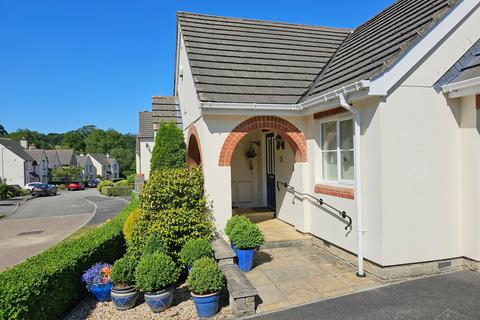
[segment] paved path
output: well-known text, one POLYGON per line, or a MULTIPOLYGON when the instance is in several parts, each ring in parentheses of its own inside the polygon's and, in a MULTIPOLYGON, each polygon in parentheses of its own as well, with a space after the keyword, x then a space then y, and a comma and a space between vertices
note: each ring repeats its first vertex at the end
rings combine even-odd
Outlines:
POLYGON ((62 240, 78 229, 86 225, 94 225, 99 224, 116 215, 128 203, 122 199, 100 197, 97 190, 92 189, 81 191, 65 191, 56 196, 36 198, 21 204, 17 211, 5 218, 0 220, 0 271, 7 267, 18 263, 48 248, 62 240))
POLYGON ((397 284, 313 303, 298 307, 269 314, 256 316, 255 319, 261 320, 320 319, 338 320, 409 319, 455 320, 474 319, 480 319, 480 273, 472 271, 457 272, 404 282, 397 284))

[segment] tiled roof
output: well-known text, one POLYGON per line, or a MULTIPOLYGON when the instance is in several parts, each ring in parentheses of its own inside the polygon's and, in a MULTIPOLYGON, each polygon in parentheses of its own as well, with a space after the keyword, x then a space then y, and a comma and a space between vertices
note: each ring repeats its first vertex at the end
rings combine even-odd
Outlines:
POLYGON ((469 65, 464 67, 459 75, 452 81, 454 82, 458 82, 480 77, 480 52, 476 54, 475 58, 471 61, 469 65))
POLYGON ((269 103, 297 103, 361 80, 369 80, 381 74, 393 65, 423 37, 438 21, 444 17, 458 0, 399 0, 354 30, 310 26, 244 19, 220 17, 178 12, 177 17, 179 27, 185 40, 186 50, 191 67, 197 92, 201 101, 208 102, 269 103))
POLYGON ((149 137, 153 137, 153 127, 152 116, 152 112, 144 111, 143 112, 139 112, 139 126, 138 137, 144 137, 148 138, 149 137))
POLYGON ((75 166, 76 164, 76 158, 75 153, 73 149, 60 149, 58 150, 54 150, 57 152, 60 162, 61 165, 64 166, 68 166, 72 165, 75 166))
POLYGON ((408 50, 447 13, 455 1, 447 0, 398 0, 379 14, 357 28, 353 32, 346 40, 328 66, 321 74, 308 94, 306 99, 310 98, 361 80, 369 80, 380 74, 397 61, 408 50))
POLYGON ((187 52, 198 94, 201 101, 220 102, 290 103, 295 103, 307 89, 347 36, 351 30, 245 19, 221 17, 179 12, 177 17, 186 45, 187 52))
MULTIPOLYGON (((157 130, 160 123, 161 122, 165 123, 170 122, 174 122, 177 126, 182 127, 182 121, 181 112, 179 106, 178 97, 174 96, 152 96, 152 116, 153 130, 157 130)), ((153 131, 151 136, 153 137, 153 131)))
POLYGON ((84 155, 81 155, 77 156, 77 162, 79 166, 84 167, 85 167, 85 164, 88 158, 88 156, 84 155))
POLYGON ((24 160, 32 161, 34 160, 25 150, 20 144, 19 142, 10 139, 4 138, 0 138, 0 145, 1 145, 9 150, 19 157, 24 160))
POLYGON ((51 169, 53 169, 54 163, 55 158, 57 154, 57 151, 55 150, 45 150, 47 156, 48 162, 48 167, 51 169))
POLYGON ((42 149, 26 149, 25 152, 29 154, 37 163, 39 165, 41 164, 43 157, 43 156, 45 153, 46 152, 42 149))
POLYGON ((105 154, 99 153, 90 153, 89 155, 94 159, 100 163, 100 164, 105 165, 110 165, 110 161, 109 163, 108 159, 105 154))

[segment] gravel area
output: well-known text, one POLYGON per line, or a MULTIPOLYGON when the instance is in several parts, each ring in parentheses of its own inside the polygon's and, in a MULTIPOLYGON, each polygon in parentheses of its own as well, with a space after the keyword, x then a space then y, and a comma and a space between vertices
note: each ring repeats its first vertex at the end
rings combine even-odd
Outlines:
MULTIPOLYGON (((183 284, 175 290, 173 302, 171 307, 163 312, 157 314, 153 313, 140 296, 136 306, 130 310, 118 311, 113 302, 97 303, 92 296, 85 300, 78 306, 63 320, 96 319, 151 319, 167 319, 182 320, 199 319, 196 312, 194 303, 191 298, 190 293, 185 284, 183 284)), ((235 318, 228 304, 228 293, 224 289, 221 296, 219 313, 210 319, 218 320, 231 319, 235 318)))

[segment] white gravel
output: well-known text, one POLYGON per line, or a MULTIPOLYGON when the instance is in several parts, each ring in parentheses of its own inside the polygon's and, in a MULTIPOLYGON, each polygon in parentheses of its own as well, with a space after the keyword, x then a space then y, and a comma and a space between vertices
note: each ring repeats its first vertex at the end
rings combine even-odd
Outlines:
MULTIPOLYGON (((171 307, 163 312, 157 314, 153 313, 140 296, 137 301, 137 305, 131 309, 123 311, 118 311, 113 302, 97 303, 92 296, 75 308, 72 313, 65 318, 65 320, 94 319, 102 320, 111 319, 165 319, 184 320, 199 319, 196 312, 194 304, 191 298, 190 293, 185 284, 183 284, 175 290, 173 302, 171 307)), ((228 305, 228 298, 226 293, 222 292, 220 303, 220 310, 214 317, 210 318, 215 320, 234 319, 233 313, 228 305)))

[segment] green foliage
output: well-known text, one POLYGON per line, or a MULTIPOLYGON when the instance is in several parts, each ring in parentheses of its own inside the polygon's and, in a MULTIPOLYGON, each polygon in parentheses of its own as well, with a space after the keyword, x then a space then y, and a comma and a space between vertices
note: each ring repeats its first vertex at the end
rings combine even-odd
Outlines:
POLYGON ((133 187, 131 186, 111 186, 113 187, 106 186, 101 189, 101 194, 105 196, 129 196, 132 192, 133 187))
POLYGON ((123 256, 125 252, 125 245, 122 230, 124 222, 130 212, 138 206, 137 202, 132 202, 111 221, 85 232, 78 237, 66 239, 55 246, 5 271, 0 274, 0 319, 33 319, 40 320, 61 318, 84 298, 86 294, 86 290, 80 279, 83 272, 92 265, 100 261, 111 263, 123 256))
POLYGON ((170 255, 170 251, 167 245, 160 235, 153 234, 148 237, 148 238, 142 252, 142 255, 150 255, 156 252, 164 253, 165 254, 170 255))
POLYGON ((121 180, 120 180, 114 183, 115 186, 129 186, 132 184, 128 183, 129 182, 125 179, 121 180))
POLYGON ((123 229, 123 233, 126 241, 129 242, 131 238, 133 230, 133 226, 136 222, 136 221, 141 214, 141 208, 137 208, 131 212, 127 218, 124 224, 123 229))
POLYGON ((174 123, 170 122, 171 123, 161 123, 156 135, 154 147, 152 152, 151 163, 151 171, 166 168, 182 168, 186 167, 186 148, 182 130, 177 127, 174 123))
POLYGON ((101 191, 103 187, 109 186, 113 186, 114 185, 113 181, 109 180, 104 180, 100 181, 97 185, 97 190, 101 191))
POLYGON ((190 170, 186 169, 164 169, 152 172, 147 183, 143 187, 140 199, 143 212, 133 227, 132 237, 128 249, 133 252, 141 252, 146 240, 150 234, 157 234, 161 236, 171 250, 172 254, 176 256, 180 250, 189 239, 196 238, 204 238, 208 240, 212 238, 213 227, 210 219, 210 215, 204 195, 203 184, 203 179, 200 169, 190 170))
POLYGON ((191 239, 187 241, 181 250, 179 255, 181 260, 185 265, 189 266, 193 266, 194 262, 199 259, 205 257, 213 257, 213 251, 211 245, 209 241, 205 239, 200 238, 198 239, 191 239))
POLYGON ((7 135, 8 135, 8 133, 6 129, 5 129, 3 125, 0 124, 0 136, 7 135))
POLYGON ((77 151, 78 152, 85 152, 85 140, 86 134, 84 134, 79 130, 72 130, 74 131, 69 131, 64 134, 61 143, 62 146, 68 149, 73 149, 77 151))
POLYGON ((135 182, 135 173, 131 173, 133 174, 128 175, 126 179, 128 183, 129 184, 133 185, 135 182))
POLYGON ((243 220, 235 224, 231 230, 229 237, 236 247, 240 249, 250 249, 257 248, 264 243, 264 237, 262 232, 257 225, 253 223, 249 219, 243 220))
POLYGON ((227 222, 224 231, 226 235, 230 237, 231 231, 236 224, 241 223, 247 220, 248 220, 248 218, 242 215, 233 215, 227 222))
POLYGON ((194 294, 201 295, 205 295, 214 293, 218 291, 223 287, 224 283, 224 276, 217 264, 212 258, 204 257, 194 262, 193 267, 187 279, 187 284, 189 288, 194 294))
POLYGON ((136 288, 144 292, 156 292, 165 289, 174 284, 175 284, 179 277, 180 273, 179 269, 171 257, 163 253, 157 252, 150 255, 143 255, 135 271, 136 288))
POLYGON ((66 167, 54 168, 52 171, 52 176, 55 181, 59 182, 68 183, 74 181, 78 181, 80 175, 82 171, 82 167, 71 166, 66 167))
POLYGON ((0 184, 0 200, 4 200, 12 198, 16 196, 23 195, 23 194, 22 190, 6 184, 0 184))
POLYGON ((113 264, 110 276, 112 281, 116 285, 127 286, 135 284, 135 269, 138 263, 138 259, 128 255, 126 255, 118 260, 113 264))

